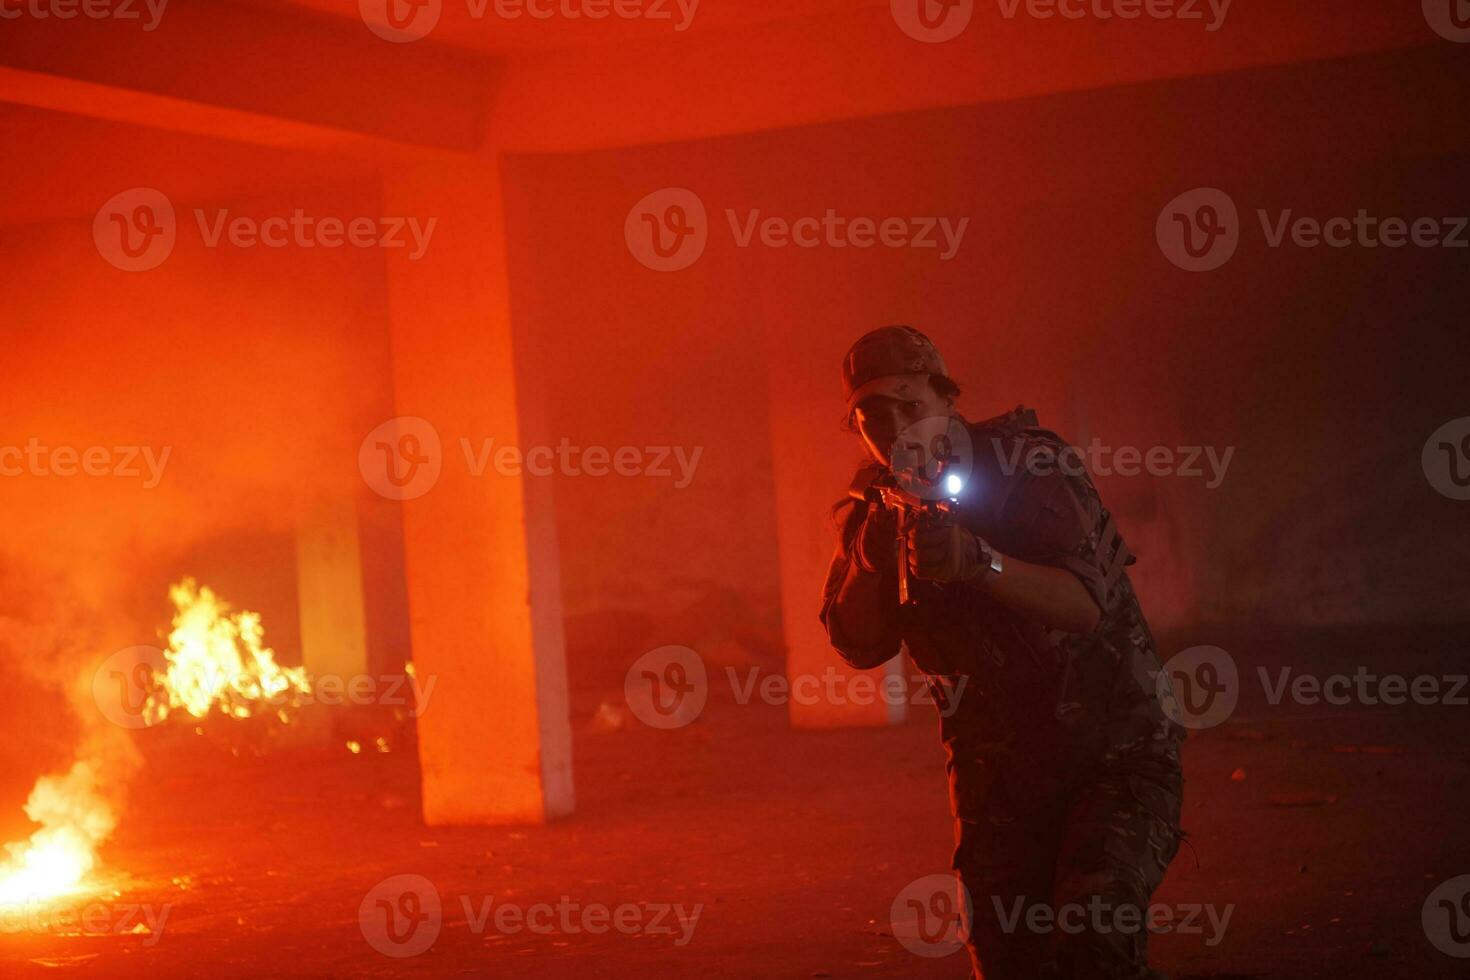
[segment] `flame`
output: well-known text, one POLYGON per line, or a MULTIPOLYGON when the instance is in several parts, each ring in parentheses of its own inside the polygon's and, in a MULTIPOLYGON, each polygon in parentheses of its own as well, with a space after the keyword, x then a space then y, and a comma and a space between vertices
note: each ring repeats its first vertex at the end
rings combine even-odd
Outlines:
MULTIPOLYGON (((215 708, 232 718, 248 718, 259 710, 273 712, 284 722, 301 697, 311 695, 311 685, 304 668, 284 668, 276 662, 274 652, 266 646, 259 615, 246 610, 235 612, 212 591, 187 577, 168 591, 176 610, 162 672, 154 672, 144 706, 144 720, 153 725, 178 708, 201 720, 215 708)), ((118 818, 99 790, 99 777, 108 772, 116 782, 119 766, 78 758, 67 772, 38 778, 23 810, 39 827, 27 841, 6 843, 0 866, 0 906, 32 901, 47 901, 93 888, 87 877, 98 866, 97 849, 114 831, 118 818)))
POLYGON ((161 687, 150 702, 150 717, 160 720, 174 709, 182 709, 195 718, 204 718, 214 706, 234 718, 247 718, 263 706, 274 708, 283 721, 288 717, 281 704, 289 699, 311 694, 311 685, 304 668, 285 668, 276 663, 274 651, 263 644, 264 632, 259 615, 246 610, 235 612, 209 588, 200 586, 188 576, 168 591, 176 610, 168 649, 163 652, 168 667, 158 679, 161 687))
POLYGON ((84 878, 96 866, 96 849, 110 836, 116 825, 116 815, 99 793, 93 763, 77 760, 66 774, 44 776, 36 782, 23 811, 40 826, 27 841, 5 844, 9 856, 0 866, 0 904, 49 900, 86 889, 84 878))

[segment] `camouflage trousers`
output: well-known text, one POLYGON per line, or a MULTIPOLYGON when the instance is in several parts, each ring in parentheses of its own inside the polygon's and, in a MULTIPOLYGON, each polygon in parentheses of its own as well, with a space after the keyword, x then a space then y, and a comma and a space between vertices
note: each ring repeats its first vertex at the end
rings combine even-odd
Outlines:
POLYGON ((957 757, 953 765, 965 768, 966 804, 958 813, 954 866, 967 894, 966 942, 975 965, 975 977, 990 980, 1032 980, 1036 977, 1099 980, 1161 977, 1147 968, 1147 917, 1150 900, 1179 848, 1182 787, 1179 732, 1161 726, 1150 735, 1121 743, 1083 766, 1067 767, 1004 743, 957 757))

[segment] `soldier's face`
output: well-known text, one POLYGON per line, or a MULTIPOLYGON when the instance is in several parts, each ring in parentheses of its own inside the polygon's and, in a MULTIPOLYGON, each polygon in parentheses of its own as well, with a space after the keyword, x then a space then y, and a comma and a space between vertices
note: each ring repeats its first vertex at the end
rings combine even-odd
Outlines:
POLYGON ((855 418, 858 428, 871 455, 885 466, 891 465, 893 449, 900 433, 922 419, 932 417, 944 417, 953 414, 953 400, 939 396, 930 385, 924 384, 909 400, 874 394, 864 399, 856 405, 855 418))

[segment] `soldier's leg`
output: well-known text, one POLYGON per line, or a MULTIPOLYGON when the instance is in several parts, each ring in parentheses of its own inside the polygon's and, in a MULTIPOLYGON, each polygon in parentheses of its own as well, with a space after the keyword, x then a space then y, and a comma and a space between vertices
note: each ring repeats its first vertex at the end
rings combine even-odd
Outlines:
POLYGON ((1057 859, 1054 897, 1058 925, 1051 937, 1051 959, 1046 976, 1095 980, 1130 980, 1160 976, 1147 968, 1148 904, 1179 848, 1182 783, 1178 740, 1163 733, 1157 738, 1144 738, 1108 754, 1096 771, 1081 780, 1064 823, 1057 859))
POLYGON ((966 924, 966 940, 977 975, 989 980, 1035 980, 1047 955, 1047 935, 1028 923, 1027 912, 1034 905, 1045 904, 1050 897, 1062 817, 1060 783, 1050 776, 1056 769, 1004 751, 974 761, 963 811, 968 817, 956 821, 957 837, 954 865, 968 894, 969 915, 966 924))

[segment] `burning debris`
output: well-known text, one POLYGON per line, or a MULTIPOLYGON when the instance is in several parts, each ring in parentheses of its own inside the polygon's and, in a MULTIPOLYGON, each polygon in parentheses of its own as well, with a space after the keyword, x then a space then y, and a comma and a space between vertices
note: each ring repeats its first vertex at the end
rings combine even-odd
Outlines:
POLYGON ((332 677, 311 678, 304 667, 283 667, 267 644, 259 614, 234 609, 212 590, 187 577, 168 589, 174 611, 166 649, 144 646, 118 651, 88 675, 91 696, 109 724, 91 730, 69 770, 38 778, 23 811, 40 827, 26 840, 5 844, 0 856, 0 905, 48 901, 97 889, 98 850, 117 827, 119 791, 142 759, 137 732, 155 728, 168 745, 174 736, 212 733, 215 748, 223 744, 235 755, 261 754, 280 732, 291 731, 294 746, 323 744, 331 726, 340 726, 352 754, 384 754, 411 737, 412 722, 432 691, 433 679, 422 687, 410 663, 369 712, 330 708, 344 702, 333 694, 332 677), (312 712, 317 701, 326 706, 304 724, 291 724, 300 713, 312 712), (400 704, 386 730, 381 706, 400 704))
POLYGON ((39 777, 23 810, 39 827, 28 840, 5 844, 0 869, 0 904, 47 901, 92 889, 89 877, 98 865, 97 851, 118 825, 109 785, 123 781, 136 765, 136 750, 122 734, 122 729, 151 727, 180 712, 191 722, 213 715, 242 720, 269 713, 282 723, 312 690, 304 668, 281 667, 265 640, 259 615, 248 611, 235 611, 208 588, 187 577, 168 590, 175 609, 167 648, 156 661, 132 661, 127 670, 100 672, 92 683, 118 681, 122 716, 103 710, 120 728, 95 733, 67 772, 39 777))
POLYGON ((266 707, 283 713, 312 691, 304 668, 283 668, 276 662, 274 650, 264 645, 264 631, 258 614, 248 611, 235 612, 208 587, 200 587, 191 577, 170 588, 170 598, 177 609, 165 654, 166 666, 149 697, 144 716, 150 725, 181 709, 198 720, 206 717, 214 707, 233 718, 247 718, 266 707))
POLYGON ((27 817, 42 826, 26 841, 4 845, 8 856, 0 867, 0 903, 7 904, 54 899, 84 889, 84 879, 97 863, 96 851, 116 827, 116 814, 99 789, 95 762, 78 759, 66 773, 39 778, 24 807, 27 817))

